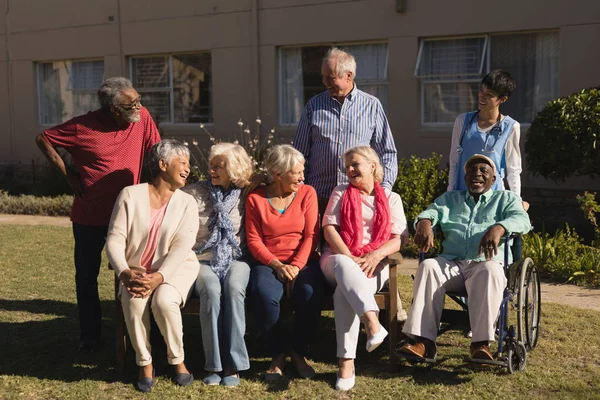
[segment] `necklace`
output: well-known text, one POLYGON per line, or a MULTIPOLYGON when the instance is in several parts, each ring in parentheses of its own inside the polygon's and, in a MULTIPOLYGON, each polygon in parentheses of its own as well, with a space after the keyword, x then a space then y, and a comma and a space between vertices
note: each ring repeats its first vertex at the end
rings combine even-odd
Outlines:
POLYGON ((283 202, 284 202, 285 206, 281 209, 276 207, 271 200, 271 198, 268 194, 266 190, 265 189, 265 194, 269 203, 278 213, 283 214, 284 214, 286 210, 290 207, 294 200, 296 196, 296 192, 293 192, 293 195, 287 197, 291 197, 291 200, 286 204, 284 199, 282 197, 278 196, 276 197, 278 198, 283 202))

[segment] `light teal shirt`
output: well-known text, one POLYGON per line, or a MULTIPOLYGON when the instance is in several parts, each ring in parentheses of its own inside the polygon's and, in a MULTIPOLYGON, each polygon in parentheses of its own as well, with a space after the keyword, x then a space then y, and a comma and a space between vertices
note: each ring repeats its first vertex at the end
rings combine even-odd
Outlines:
MULTIPOLYGON (((469 260, 482 261, 486 259, 484 255, 479 256, 479 245, 483 236, 493 225, 498 224, 504 227, 507 235, 515 233, 526 234, 531 228, 529 218, 522 206, 521 199, 515 194, 509 191, 495 191, 491 189, 480 196, 479 201, 476 203, 468 191, 449 191, 439 197, 424 211, 417 216, 415 224, 422 219, 428 219, 432 221, 432 226, 436 226, 444 233, 443 252, 439 255, 449 260, 469 260)), ((504 244, 502 240, 498 247, 498 253, 493 259, 504 263, 504 244)), ((512 258, 509 253, 509 263, 512 258)))

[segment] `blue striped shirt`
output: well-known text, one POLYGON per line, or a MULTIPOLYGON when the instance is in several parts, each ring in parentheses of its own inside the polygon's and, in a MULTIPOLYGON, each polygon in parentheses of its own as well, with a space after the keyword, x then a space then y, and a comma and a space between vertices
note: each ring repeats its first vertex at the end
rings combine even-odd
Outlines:
POLYGON ((346 175, 343 154, 346 150, 358 146, 371 146, 379 155, 384 171, 383 186, 391 190, 396 178, 398 169, 396 149, 391 131, 381 103, 377 98, 357 89, 355 84, 353 90, 347 95, 343 104, 330 96, 326 91, 310 99, 305 108, 300 120, 293 143, 294 147, 302 153, 306 159, 305 172, 305 182, 315 188, 320 198, 328 198, 335 187, 340 184, 348 183, 346 175))

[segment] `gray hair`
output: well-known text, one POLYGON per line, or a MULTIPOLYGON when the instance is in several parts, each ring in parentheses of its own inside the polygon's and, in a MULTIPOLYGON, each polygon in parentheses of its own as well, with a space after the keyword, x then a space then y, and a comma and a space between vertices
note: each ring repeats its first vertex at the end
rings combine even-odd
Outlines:
POLYGON ((375 163, 375 168, 373 175, 374 181, 380 183, 383 181, 384 173, 383 168, 381 164, 380 159, 378 155, 374 149, 368 146, 358 146, 347 150, 344 154, 344 158, 350 155, 355 154, 360 156, 365 159, 369 163, 375 163))
POLYGON ((121 97, 121 92, 127 89, 133 88, 132 82, 128 79, 123 77, 113 77, 105 80, 100 87, 97 93, 98 99, 100 104, 102 108, 109 108, 116 103, 118 103, 114 100, 121 97))
POLYGON ((254 171, 254 166, 250 157, 244 148, 240 145, 227 142, 223 142, 212 145, 209 156, 209 161, 212 161, 213 158, 217 156, 223 156, 225 159, 225 168, 231 181, 236 187, 241 188, 248 186, 250 183, 250 178, 254 171))
POLYGON ((274 175, 281 175, 286 173, 292 169, 296 164, 300 163, 305 164, 305 157, 300 152, 290 145, 273 145, 266 153, 263 163, 267 173, 268 182, 272 182, 274 175))
POLYGON ((187 146, 184 145, 180 142, 174 139, 163 139, 152 147, 148 158, 148 165, 153 179, 157 177, 160 172, 159 161, 164 160, 167 164, 170 163, 175 156, 184 156, 190 159, 190 152, 187 146))
POLYGON ((348 72, 352 72, 352 81, 356 76, 356 62, 355 57, 351 54, 336 47, 331 47, 328 51, 326 55, 323 60, 323 64, 331 60, 335 60, 336 62, 335 71, 334 71, 337 77, 341 77, 348 72))

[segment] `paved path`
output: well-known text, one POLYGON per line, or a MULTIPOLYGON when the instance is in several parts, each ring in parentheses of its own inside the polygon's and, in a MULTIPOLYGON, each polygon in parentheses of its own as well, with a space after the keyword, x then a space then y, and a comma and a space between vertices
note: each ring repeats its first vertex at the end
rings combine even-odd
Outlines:
MULTIPOLYGON (((551 303, 556 303, 568 305, 579 308, 596 310, 600 312, 600 289, 589 289, 574 285, 568 284, 559 284, 542 282, 541 286, 542 304, 546 302, 551 303)), ((401 267, 399 273, 408 275, 415 274, 418 266, 418 260, 414 259, 404 259, 401 267)))
MULTIPOLYGON (((541 284, 542 302, 547 302, 564 304, 579 308, 596 310, 600 312, 600 289, 588 289, 573 285, 566 284, 544 283, 541 284)), ((57 226, 70 227, 71 223, 68 217, 57 217, 37 216, 0 214, 0 224, 35 225, 53 225, 57 226)), ((410 275, 416 272, 418 265, 418 260, 414 259, 405 259, 400 269, 400 273, 410 275)))

